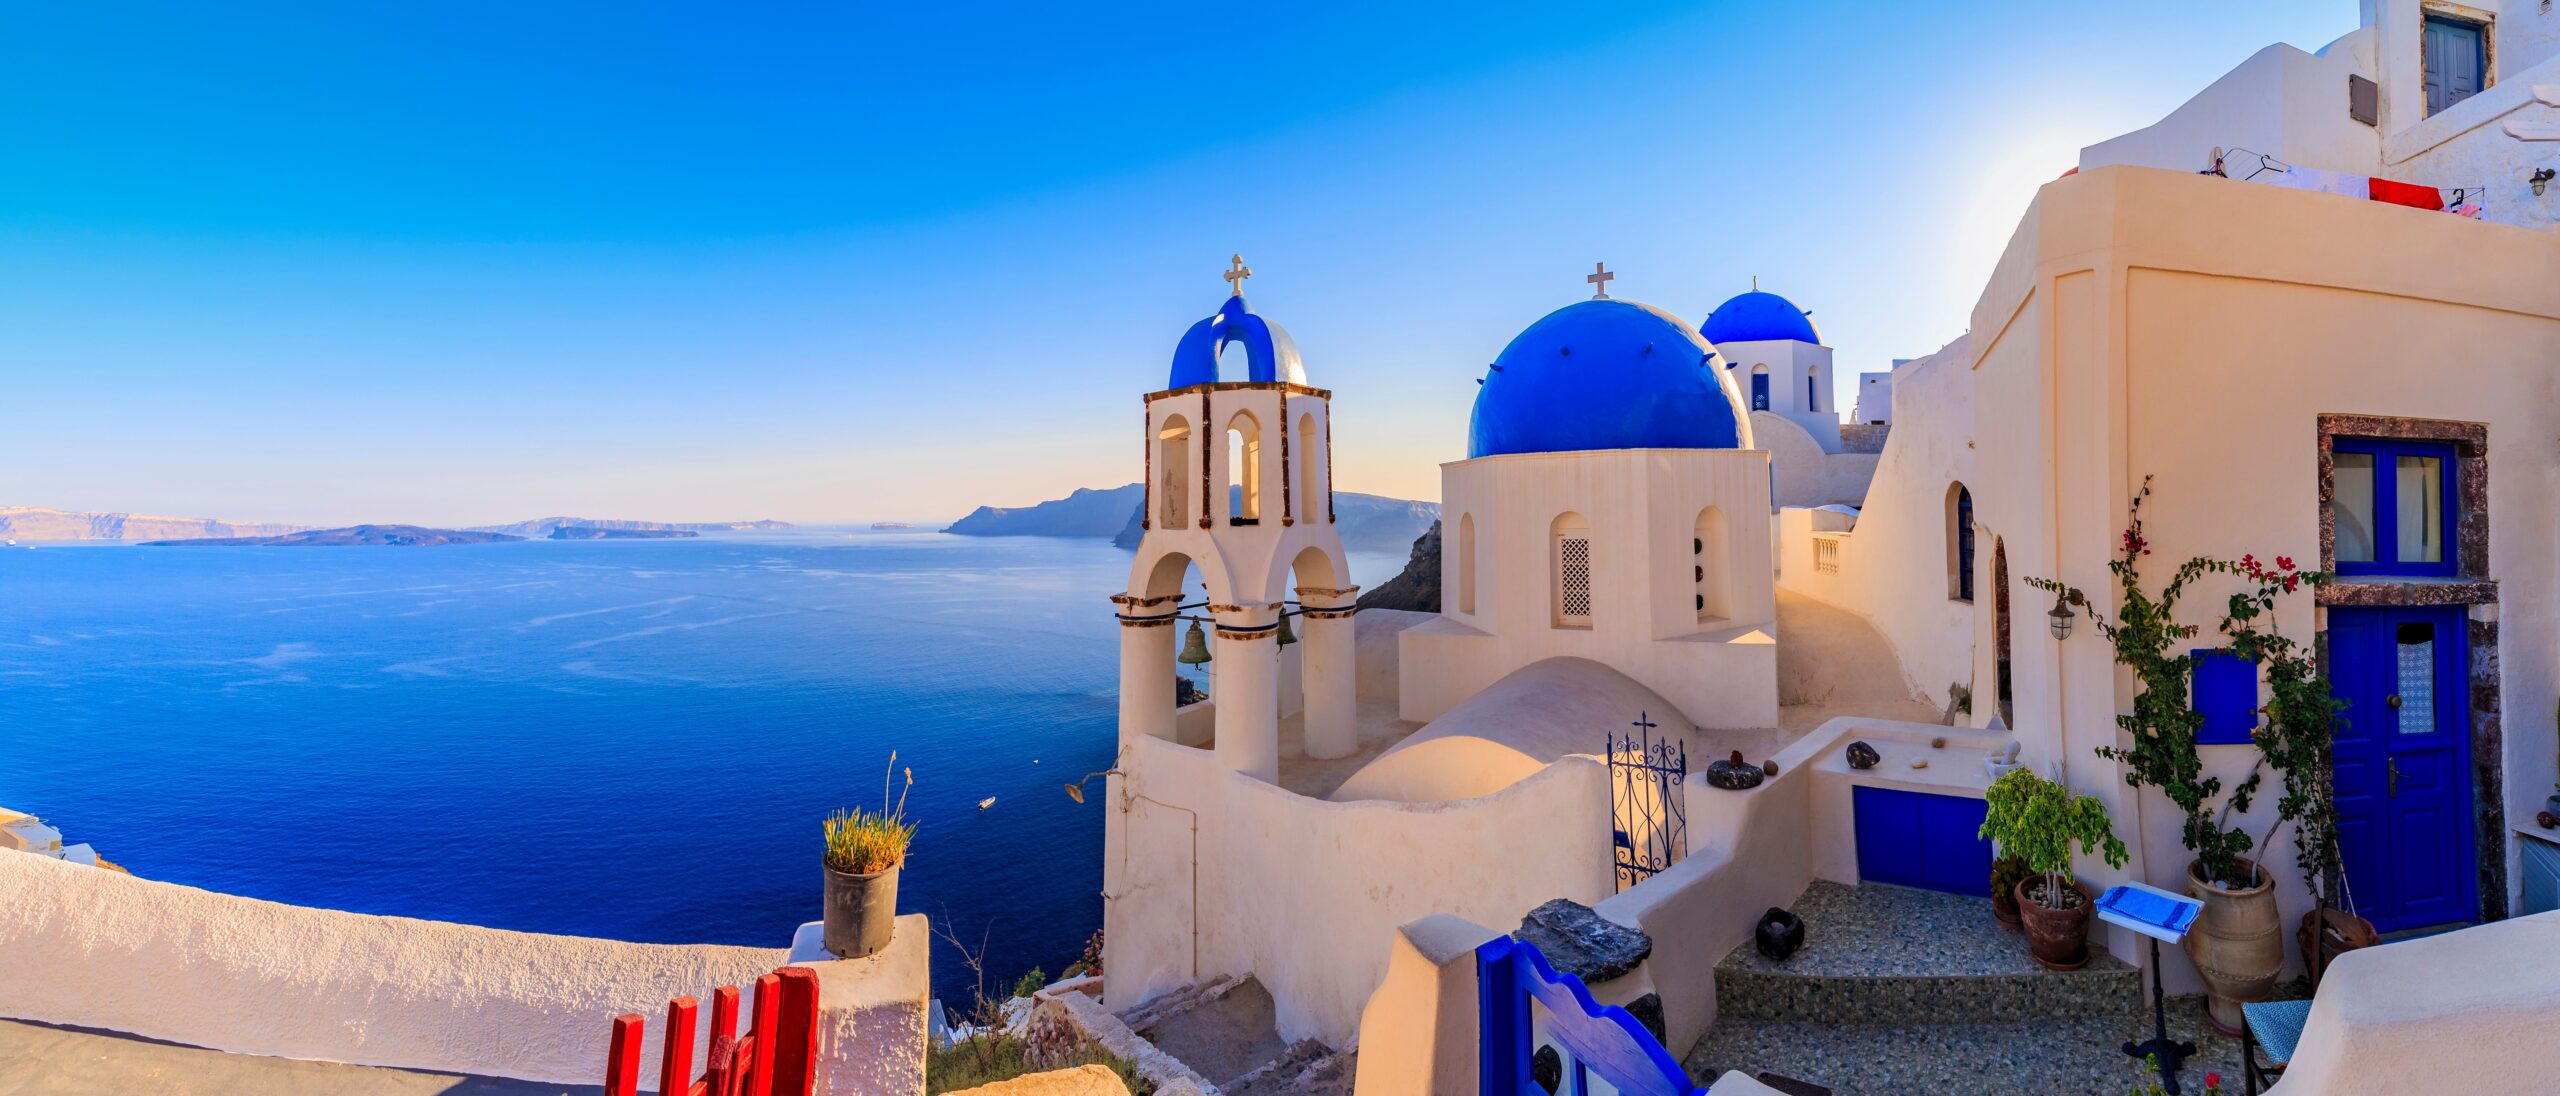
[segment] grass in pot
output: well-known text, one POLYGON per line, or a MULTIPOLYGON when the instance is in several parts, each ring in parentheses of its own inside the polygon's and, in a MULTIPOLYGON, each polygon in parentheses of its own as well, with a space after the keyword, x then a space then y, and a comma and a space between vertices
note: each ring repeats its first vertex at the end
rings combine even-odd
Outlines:
MULTIPOLYGON (((884 776, 883 809, 874 813, 858 808, 840 811, 825 820, 823 944, 828 951, 842 958, 863 958, 885 949, 891 938, 897 904, 898 877, 916 827, 902 815, 908 790, 914 785, 911 768, 893 804, 890 799, 890 776, 884 776)), ((897 773, 894 751, 890 760, 890 775, 897 773)))
POLYGON ((2127 847, 2113 835, 2104 803, 2093 796, 2074 796, 2062 785, 2022 768, 2004 774, 1986 790, 1986 819, 1980 835, 1995 842, 2003 853, 2022 862, 2027 873, 2013 887, 2032 955, 2039 964, 2053 970, 2076 970, 2087 961, 2087 925, 2093 909, 2093 895, 2072 876, 2071 861, 2075 844, 2082 852, 2102 855, 2110 866, 2122 867, 2128 859, 2127 847))

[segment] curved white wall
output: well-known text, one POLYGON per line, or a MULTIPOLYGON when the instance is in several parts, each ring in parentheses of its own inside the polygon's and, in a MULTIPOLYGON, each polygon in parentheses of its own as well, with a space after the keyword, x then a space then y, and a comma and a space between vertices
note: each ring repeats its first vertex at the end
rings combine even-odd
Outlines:
POLYGON ((0 853, 0 1015, 100 1028, 233 1052, 506 1076, 555 1083, 598 1084, 612 1016, 633 1011, 652 1018, 643 1058, 653 1076, 666 1001, 677 995, 704 997, 717 985, 745 985, 784 963, 786 950, 706 945, 656 945, 513 932, 474 926, 299 907, 216 893, 32 856, 0 853))

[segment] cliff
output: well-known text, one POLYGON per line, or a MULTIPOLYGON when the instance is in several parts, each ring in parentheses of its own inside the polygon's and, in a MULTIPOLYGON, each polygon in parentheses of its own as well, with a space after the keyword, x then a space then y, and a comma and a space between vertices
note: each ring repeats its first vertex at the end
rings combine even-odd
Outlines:
POLYGON ((213 519, 120 513, 72 512, 36 507, 0 507, 0 537, 31 541, 143 541, 182 538, 219 538, 274 536, 309 530, 310 526, 275 523, 231 522, 213 519))
POLYGON ((468 531, 511 534, 526 537, 562 539, 589 539, 584 537, 558 538, 553 535, 563 528, 623 531, 666 531, 698 533, 708 531, 784 531, 796 529, 792 523, 770 520, 704 523, 674 523, 612 519, 593 519, 570 516, 550 516, 500 525, 470 527, 468 531))
POLYGON ((1403 610, 1438 614, 1441 610, 1441 523, 1435 519, 1427 530, 1413 541, 1408 564, 1396 577, 1365 592, 1357 601, 1358 608, 1403 610))
POLYGON ((561 525, 547 533, 547 539, 554 540, 649 539, 696 538, 700 533, 687 529, 639 529, 589 525, 561 525))
POLYGON ((973 536, 1030 536, 1112 538, 1142 505, 1144 486, 1134 483, 1110 489, 1077 489, 1066 498, 1042 502, 1029 507, 1009 508, 982 506, 942 531, 951 534, 973 536))
POLYGON ((506 534, 471 531, 432 529, 406 525, 360 525, 341 529, 311 530, 273 536, 192 538, 143 542, 145 546, 430 546, 521 541, 526 538, 506 534))

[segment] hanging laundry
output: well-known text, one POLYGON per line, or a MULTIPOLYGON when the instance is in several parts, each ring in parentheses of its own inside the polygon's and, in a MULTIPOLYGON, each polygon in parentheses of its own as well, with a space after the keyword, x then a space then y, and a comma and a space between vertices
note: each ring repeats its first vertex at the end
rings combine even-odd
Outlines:
POLYGON ((2472 203, 2467 203, 2449 211, 2459 216, 2476 220, 2480 219, 2483 211, 2480 205, 2472 203))
POLYGON ((2281 173, 2256 176, 2254 180, 2284 187, 2341 195, 2361 199, 2373 198, 2370 177, 2296 165, 2281 173))
POLYGON ((2437 188, 2377 178, 2370 179, 2370 200, 2435 211, 2444 211, 2447 205, 2441 191, 2437 188))

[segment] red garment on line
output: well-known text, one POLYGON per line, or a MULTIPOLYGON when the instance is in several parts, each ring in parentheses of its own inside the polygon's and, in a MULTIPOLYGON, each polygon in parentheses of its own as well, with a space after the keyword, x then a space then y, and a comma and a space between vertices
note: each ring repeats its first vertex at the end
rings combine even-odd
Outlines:
POLYGON ((2441 191, 2437 188, 2382 179, 2377 177, 2370 179, 2370 196, 2372 200, 2434 211, 2444 211, 2445 204, 2441 191))

